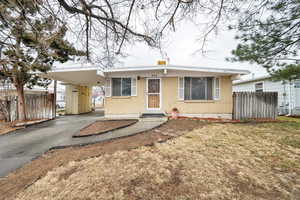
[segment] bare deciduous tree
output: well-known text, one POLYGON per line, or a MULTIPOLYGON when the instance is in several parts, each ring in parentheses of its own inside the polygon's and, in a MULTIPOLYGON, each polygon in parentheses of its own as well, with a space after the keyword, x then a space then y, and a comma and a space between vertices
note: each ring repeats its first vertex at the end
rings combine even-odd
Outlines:
POLYGON ((95 59, 100 60, 104 67, 109 67, 116 62, 116 57, 124 55, 126 51, 123 50, 125 45, 137 42, 144 42, 149 46, 155 48, 161 48, 161 42, 166 35, 171 31, 176 31, 177 25, 185 20, 191 20, 198 26, 202 27, 201 36, 202 44, 200 44, 201 51, 205 49, 205 45, 210 34, 217 29, 218 25, 229 16, 240 6, 241 1, 227 0, 141 0, 143 1, 132 0, 47 0, 46 7, 56 16, 62 20, 68 22, 68 26, 73 30, 72 34, 74 38, 79 38, 80 45, 86 49, 87 55, 87 60, 95 59), (101 49, 100 54, 94 56, 90 49, 101 49))

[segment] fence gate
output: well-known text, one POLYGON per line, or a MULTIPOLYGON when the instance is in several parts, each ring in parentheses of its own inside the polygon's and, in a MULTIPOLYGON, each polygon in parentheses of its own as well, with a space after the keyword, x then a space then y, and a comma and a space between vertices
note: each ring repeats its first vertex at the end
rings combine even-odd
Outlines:
POLYGON ((276 119, 278 113, 277 109, 278 109, 277 103, 278 105, 278 93, 276 92, 234 92, 233 95, 233 119, 237 120, 258 119, 276 119))

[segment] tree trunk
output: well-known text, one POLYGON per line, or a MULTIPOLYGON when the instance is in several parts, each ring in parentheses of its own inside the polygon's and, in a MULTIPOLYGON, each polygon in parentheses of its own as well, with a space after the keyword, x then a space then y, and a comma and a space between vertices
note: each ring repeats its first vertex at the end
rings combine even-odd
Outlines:
POLYGON ((22 85, 16 85, 17 92, 18 98, 18 112, 19 120, 22 121, 26 120, 26 108, 25 103, 24 86, 22 85))

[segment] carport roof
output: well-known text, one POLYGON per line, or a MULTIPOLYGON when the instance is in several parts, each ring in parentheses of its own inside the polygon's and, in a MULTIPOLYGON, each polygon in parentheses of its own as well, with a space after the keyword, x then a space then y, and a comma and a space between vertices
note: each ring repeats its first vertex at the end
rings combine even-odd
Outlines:
POLYGON ((45 78, 62 81, 66 84, 72 84, 77 85, 90 86, 103 85, 104 83, 104 77, 102 72, 98 70, 99 68, 98 66, 94 65, 80 65, 76 64, 78 65, 73 65, 69 67, 56 67, 54 68, 50 71, 45 74, 40 75, 45 78))

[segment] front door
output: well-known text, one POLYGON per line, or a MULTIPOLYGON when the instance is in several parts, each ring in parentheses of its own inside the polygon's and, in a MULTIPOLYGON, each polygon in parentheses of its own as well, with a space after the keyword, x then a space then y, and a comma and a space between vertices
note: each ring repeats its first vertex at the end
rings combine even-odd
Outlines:
POLYGON ((149 78, 148 77, 146 86, 147 88, 147 97, 146 95, 147 101, 147 110, 160 110, 161 106, 161 79, 159 78, 149 78))

